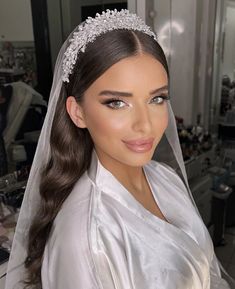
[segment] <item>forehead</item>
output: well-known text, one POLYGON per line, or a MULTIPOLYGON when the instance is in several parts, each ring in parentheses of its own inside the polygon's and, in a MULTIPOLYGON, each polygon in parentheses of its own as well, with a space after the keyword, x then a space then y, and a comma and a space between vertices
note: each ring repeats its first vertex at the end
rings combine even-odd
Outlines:
POLYGON ((90 86, 89 91, 94 92, 103 89, 119 89, 135 92, 135 91, 153 90, 168 84, 168 78, 166 70, 160 62, 151 56, 147 54, 139 54, 141 55, 132 56, 121 60, 113 65, 107 70, 90 86))

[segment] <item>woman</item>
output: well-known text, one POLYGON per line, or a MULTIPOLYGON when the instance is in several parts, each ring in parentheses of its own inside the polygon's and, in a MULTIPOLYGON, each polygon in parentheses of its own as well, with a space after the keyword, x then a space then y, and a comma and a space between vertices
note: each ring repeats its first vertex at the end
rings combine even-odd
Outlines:
POLYGON ((58 57, 47 115, 40 138, 19 218, 8 271, 6 288, 22 288, 26 284, 31 288, 56 289, 95 288, 100 289, 187 288, 230 288, 222 277, 210 237, 196 209, 188 187, 173 114, 170 105, 168 91, 168 71, 166 59, 154 33, 140 18, 126 10, 120 12, 107 10, 94 18, 90 18, 78 27, 62 48, 58 57), (151 161, 156 147, 166 151, 165 162, 151 161), (184 177, 184 182, 168 164, 169 155, 173 156, 184 177), (166 142, 161 145, 164 134, 166 142), (22 279, 27 283, 19 283, 22 279))

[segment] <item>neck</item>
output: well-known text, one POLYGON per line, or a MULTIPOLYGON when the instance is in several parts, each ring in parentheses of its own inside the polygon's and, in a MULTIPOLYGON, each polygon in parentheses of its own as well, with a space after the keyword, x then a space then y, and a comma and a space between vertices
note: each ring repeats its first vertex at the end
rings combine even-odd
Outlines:
POLYGON ((104 168, 111 172, 120 183, 129 191, 136 194, 143 194, 144 191, 145 193, 146 185, 146 180, 145 175, 143 171, 143 167, 142 166, 138 166, 136 167, 130 166, 124 163, 122 163, 115 159, 111 159, 110 157, 105 157, 105 155, 104 154, 100 154, 98 150, 96 150, 97 155, 100 162, 104 168))

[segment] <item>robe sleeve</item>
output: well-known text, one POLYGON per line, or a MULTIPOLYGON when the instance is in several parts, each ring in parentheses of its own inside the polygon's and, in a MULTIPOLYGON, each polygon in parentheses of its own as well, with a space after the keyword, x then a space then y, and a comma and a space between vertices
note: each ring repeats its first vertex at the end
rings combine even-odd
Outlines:
POLYGON ((88 202, 84 202, 82 205, 78 205, 76 208, 72 208, 70 212, 66 211, 65 213, 62 212, 57 220, 47 244, 45 248, 41 273, 43 289, 104 289, 99 284, 93 263, 88 240, 88 222, 87 224, 88 216, 88 202))

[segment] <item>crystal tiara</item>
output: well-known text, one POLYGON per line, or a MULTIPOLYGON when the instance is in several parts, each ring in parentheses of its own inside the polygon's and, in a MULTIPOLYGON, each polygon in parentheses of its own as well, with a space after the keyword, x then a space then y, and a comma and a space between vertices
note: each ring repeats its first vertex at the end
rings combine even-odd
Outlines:
POLYGON ((126 9, 122 9, 121 11, 117 11, 117 9, 112 10, 106 9, 108 10, 102 12, 102 14, 96 13, 96 18, 88 17, 84 22, 79 25, 70 40, 70 44, 64 53, 64 57, 62 67, 63 71, 62 74, 62 78, 63 82, 69 82, 69 76, 72 72, 78 56, 79 52, 85 52, 86 47, 88 43, 92 42, 100 35, 112 30, 122 29, 133 30, 137 30, 149 35, 153 37, 157 42, 157 37, 150 27, 146 25, 144 21, 140 17, 126 9))

